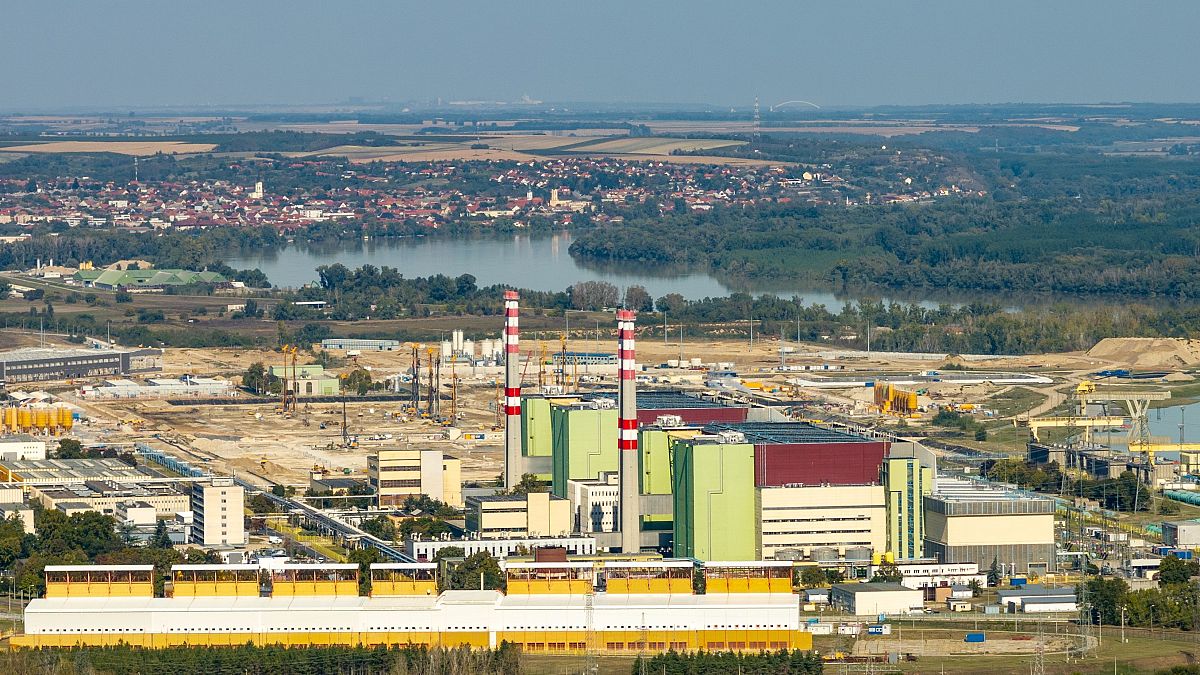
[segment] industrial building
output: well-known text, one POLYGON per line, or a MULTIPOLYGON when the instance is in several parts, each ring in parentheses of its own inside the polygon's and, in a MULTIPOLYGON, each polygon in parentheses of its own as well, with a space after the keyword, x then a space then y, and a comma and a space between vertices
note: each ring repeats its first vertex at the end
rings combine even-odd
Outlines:
POLYGON ((156 372, 161 372, 163 364, 163 353, 161 349, 143 348, 133 349, 99 348, 90 349, 76 348, 21 348, 0 353, 0 380, 5 384, 25 382, 62 380, 156 372))
POLYGON ((866 557, 885 546, 886 528, 884 490, 879 484, 880 469, 887 443, 805 423, 795 422, 768 423, 750 422, 739 424, 709 424, 700 433, 673 437, 671 446, 674 544, 676 555, 702 559, 760 559, 787 550, 790 556, 826 553, 831 546, 837 552, 866 548, 866 557), (824 520, 844 517, 852 526, 841 531, 824 520), (796 512, 805 507, 825 509, 812 520, 796 512), (832 487, 855 493, 852 498, 841 498, 839 489, 822 489, 832 487), (788 523, 801 518, 804 523, 788 523))
POLYGON ((531 492, 527 494, 475 496, 467 497, 465 505, 465 517, 466 529, 485 538, 506 536, 523 537, 562 536, 574 532, 569 500, 551 494, 531 492))
MULTIPOLYGON (((968 586, 974 581, 982 587, 987 585, 987 574, 980 571, 980 566, 977 562, 961 563, 944 563, 931 559, 916 559, 914 560, 897 560, 891 563, 902 576, 901 584, 909 588, 917 589, 968 586)), ((876 558, 867 570, 867 577, 871 579, 883 566, 883 561, 876 558)))
POLYGON ((870 582, 864 583, 836 584, 831 587, 830 604, 847 613, 862 616, 903 615, 923 612, 924 598, 920 590, 912 589, 897 583, 870 582))
POLYGON ((157 518, 170 518, 181 512, 188 511, 192 508, 190 495, 180 492, 174 485, 162 483, 117 482, 100 480, 89 480, 84 482, 54 485, 38 484, 29 487, 29 500, 39 502, 45 509, 56 509, 62 504, 83 505, 84 509, 97 511, 107 515, 115 515, 122 504, 135 501, 147 504, 155 509, 157 518))
POLYGON ((860 485, 774 487, 760 488, 757 492, 755 557, 763 560, 784 559, 820 558, 822 553, 853 559, 869 559, 872 553, 884 551, 886 546, 886 512, 884 488, 878 484, 860 485))
POLYGON ((52 647, 125 644, 148 647, 261 644, 408 645, 493 647, 507 641, 530 653, 573 654, 598 651, 633 654, 705 650, 757 651, 812 648, 812 637, 800 624, 799 599, 790 589, 791 567, 778 571, 740 562, 725 568, 704 568, 706 594, 693 594, 691 562, 662 561, 592 568, 588 563, 522 563, 505 566, 508 591, 436 591, 435 564, 373 564, 370 568, 372 596, 358 597, 358 565, 286 565, 267 572, 248 565, 179 565, 172 567, 168 597, 154 597, 154 567, 147 565, 46 567, 47 597, 34 600, 25 608, 24 634, 11 638, 15 647, 52 647))
POLYGON ((128 379, 107 379, 97 385, 85 385, 78 390, 79 396, 84 399, 150 399, 216 397, 233 396, 238 394, 231 381, 215 378, 183 376, 178 378, 150 378, 141 383, 128 379))
POLYGON ((536 537, 483 537, 478 535, 465 539, 432 539, 410 538, 404 542, 405 554, 416 560, 423 561, 434 560, 438 552, 445 548, 463 549, 465 557, 480 552, 485 552, 499 560, 512 555, 547 547, 560 548, 572 556, 594 556, 597 552, 597 542, 593 536, 575 535, 536 537))
POLYGON ((397 351, 401 344, 398 340, 382 339, 344 338, 333 338, 321 340, 321 349, 326 350, 361 351, 397 351))
POLYGON ((1187 520, 1185 521, 1167 521, 1162 523, 1162 531, 1163 545, 1191 549, 1200 547, 1200 520, 1187 520))
POLYGON ((383 449, 367 457, 368 481, 377 496, 378 507, 399 506, 409 497, 423 494, 456 508, 463 507, 460 459, 445 455, 440 450, 391 448, 383 449))
POLYGON ((916 559, 924 556, 924 497, 932 493, 937 470, 936 457, 927 449, 915 441, 892 442, 887 457, 883 460, 881 479, 885 492, 887 508, 887 541, 886 550, 899 559, 916 559))
POLYGON ((1054 525, 1055 505, 1053 500, 1031 493, 1003 488, 995 485, 955 478, 939 477, 933 493, 924 498, 925 538, 925 556, 946 563, 977 562, 988 564, 993 560, 1013 571, 1037 576, 1056 571, 1057 554, 1054 525))
POLYGON ((1078 612, 1077 597, 1073 587, 1054 588, 1031 584, 1017 589, 998 591, 998 604, 1007 611, 1013 613, 1019 612, 1032 613, 1057 612, 1078 612))
POLYGON ((46 460, 46 442, 24 434, 0 437, 0 461, 46 460))
POLYGON ((0 481, 9 482, 21 482, 45 484, 81 484, 90 481, 136 482, 141 479, 165 477, 163 475, 145 466, 132 466, 118 459, 54 459, 50 460, 34 460, 0 461, 0 481))
POLYGON ((617 531, 617 520, 619 496, 618 475, 614 472, 603 472, 598 479, 588 480, 572 480, 567 482, 567 497, 570 503, 573 527, 573 531, 584 533, 617 531))
POLYGON ((271 383, 282 382, 287 390, 299 396, 333 396, 340 393, 341 387, 338 377, 326 373, 323 366, 318 364, 307 364, 292 367, 271 365, 268 369, 268 378, 271 383))
POLYGON ((217 272, 176 269, 80 269, 74 273, 73 280, 84 286, 110 290, 128 290, 134 292, 145 292, 160 291, 167 287, 176 287, 199 284, 227 287, 231 286, 230 280, 217 272))
POLYGON ((214 478, 207 482, 197 482, 192 485, 191 500, 191 509, 193 513, 192 542, 204 546, 241 546, 246 543, 244 499, 244 488, 236 484, 232 478, 214 478))

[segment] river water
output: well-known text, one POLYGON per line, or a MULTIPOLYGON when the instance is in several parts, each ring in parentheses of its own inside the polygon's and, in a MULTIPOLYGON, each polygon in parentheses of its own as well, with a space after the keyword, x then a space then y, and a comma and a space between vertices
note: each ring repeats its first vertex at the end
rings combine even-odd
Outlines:
MULTIPOLYGON (((479 286, 501 284, 541 291, 561 291, 577 282, 593 280, 609 281, 620 288, 642 284, 655 299, 673 291, 689 299, 726 296, 733 292, 774 293, 786 298, 801 296, 806 304, 824 304, 836 310, 850 297, 810 286, 771 283, 730 284, 702 270, 637 263, 615 264, 597 264, 577 261, 567 253, 572 240, 569 233, 534 237, 521 235, 499 238, 460 238, 440 237, 327 242, 317 244, 295 243, 278 250, 242 251, 225 260, 226 264, 238 269, 257 268, 264 272, 274 286, 297 287, 317 280, 316 267, 339 262, 352 269, 366 264, 395 267, 408 278, 442 274, 453 276, 469 273, 475 276, 479 286)), ((937 303, 921 302, 931 308, 937 303)))

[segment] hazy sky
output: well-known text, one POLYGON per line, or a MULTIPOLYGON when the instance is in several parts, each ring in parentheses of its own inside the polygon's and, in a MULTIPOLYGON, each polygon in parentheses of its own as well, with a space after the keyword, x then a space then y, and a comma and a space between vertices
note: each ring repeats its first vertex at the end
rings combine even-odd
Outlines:
POLYGON ((718 105, 747 105, 757 93, 766 104, 796 98, 832 105, 992 102, 1200 101, 1200 3, 1196 0, 955 0, 791 0, 782 2, 614 0, 559 1, 251 0, 4 0, 0 9, 5 28, 0 44, 0 109, 30 109, 65 106, 131 107, 166 104, 302 103, 340 101, 352 96, 395 101, 429 99, 516 99, 523 94, 549 101, 709 102, 718 105))

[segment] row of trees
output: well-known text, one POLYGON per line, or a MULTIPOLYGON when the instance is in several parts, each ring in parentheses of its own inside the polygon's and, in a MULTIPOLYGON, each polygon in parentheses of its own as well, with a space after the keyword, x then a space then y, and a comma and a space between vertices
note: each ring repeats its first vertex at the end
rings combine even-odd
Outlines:
POLYGON ((1095 619, 1109 625, 1125 624, 1131 626, 1150 626, 1188 630, 1200 630, 1200 589, 1190 580, 1200 573, 1200 563, 1181 559, 1171 554, 1161 561, 1157 588, 1132 590, 1123 579, 1094 577, 1086 581, 1087 596, 1095 619))
POLYGON ((1024 460, 1014 458, 998 460, 987 460, 980 464, 980 474, 990 480, 1013 484, 1032 491, 1070 496, 1080 496, 1098 501, 1106 509, 1129 512, 1149 510, 1152 500, 1150 490, 1143 487, 1140 480, 1131 472, 1126 471, 1115 478, 1105 479, 1075 478, 1062 472, 1057 464, 1038 465, 1024 460))

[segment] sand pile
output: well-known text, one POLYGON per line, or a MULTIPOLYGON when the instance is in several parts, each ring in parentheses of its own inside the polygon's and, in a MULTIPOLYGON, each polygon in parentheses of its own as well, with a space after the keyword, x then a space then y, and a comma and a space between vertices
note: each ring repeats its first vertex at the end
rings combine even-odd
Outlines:
POLYGON ((1188 339, 1164 338, 1104 338, 1087 352, 1088 356, 1112 361, 1127 366, 1139 368, 1173 368, 1200 364, 1200 341, 1188 339))

